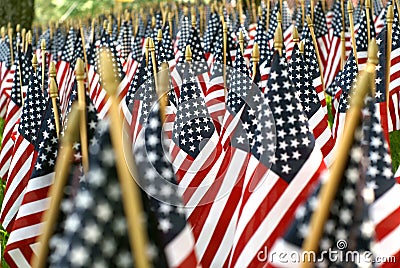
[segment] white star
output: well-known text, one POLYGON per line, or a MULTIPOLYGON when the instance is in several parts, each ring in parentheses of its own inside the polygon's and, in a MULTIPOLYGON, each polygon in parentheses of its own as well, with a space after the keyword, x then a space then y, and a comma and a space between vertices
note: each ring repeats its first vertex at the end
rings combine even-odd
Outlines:
POLYGON ((70 259, 73 264, 77 266, 85 266, 89 264, 90 263, 87 263, 89 259, 89 255, 86 248, 82 246, 77 246, 79 247, 73 247, 71 250, 71 255, 70 259))

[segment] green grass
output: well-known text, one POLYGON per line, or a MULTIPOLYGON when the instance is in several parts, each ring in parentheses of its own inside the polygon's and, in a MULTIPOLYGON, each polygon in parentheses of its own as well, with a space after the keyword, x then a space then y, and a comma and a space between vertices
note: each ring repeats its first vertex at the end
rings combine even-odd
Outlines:
POLYGON ((400 164, 400 131, 395 131, 389 134, 391 135, 389 136, 390 140, 390 147, 392 159, 392 164, 394 172, 396 171, 400 164))

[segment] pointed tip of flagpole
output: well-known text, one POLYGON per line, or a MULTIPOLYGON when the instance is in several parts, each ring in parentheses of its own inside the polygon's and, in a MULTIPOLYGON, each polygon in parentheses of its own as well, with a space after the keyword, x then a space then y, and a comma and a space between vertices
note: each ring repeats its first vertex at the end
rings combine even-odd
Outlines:
POLYGON ((298 31, 296 26, 294 26, 292 34, 293 40, 294 43, 298 43, 299 41, 299 36, 298 31))
POLYGON ((100 71, 100 73, 103 83, 103 85, 105 89, 110 96, 115 96, 119 82, 115 78, 115 74, 113 68, 112 69, 113 63, 113 57, 110 51, 108 50, 102 50, 99 55, 100 61, 99 67, 100 71))
POLYGON ((156 24, 156 19, 154 15, 151 20, 151 24, 152 28, 155 28, 156 24))
POLYGON ((16 27, 16 32, 19 33, 20 32, 20 28, 21 28, 20 24, 17 24, 16 27))
POLYGON ((46 50, 46 41, 47 40, 43 39, 41 41, 41 49, 42 51, 46 50))
POLYGON ((50 87, 49 94, 50 98, 57 98, 58 96, 58 90, 56 82, 54 77, 53 76, 50 80, 50 87))
POLYGON ((168 20, 171 24, 173 20, 173 13, 172 12, 168 12, 168 20))
POLYGON ((375 65, 377 65, 379 63, 378 52, 379 49, 375 39, 374 37, 370 42, 368 48, 368 61, 366 61, 375 65))
POLYGON ((257 43, 254 43, 253 49, 251 57, 251 61, 254 63, 258 63, 260 59, 260 56, 259 47, 257 43))
POLYGON ((108 24, 107 20, 104 20, 103 23, 103 29, 106 30, 108 25, 108 24))
POLYGON ((28 44, 32 44, 32 33, 30 29, 26 34, 26 39, 28 44))
POLYGON ((348 13, 353 13, 354 8, 353 5, 352 1, 347 1, 347 9, 348 13))
POLYGON ((148 43, 149 47, 149 51, 154 51, 155 50, 155 46, 154 42, 152 38, 149 38, 149 42, 148 43))
POLYGON ((386 19, 388 23, 393 23, 394 19, 394 9, 392 5, 389 5, 388 8, 387 12, 386 19))
POLYGON ((261 17, 262 15, 262 6, 260 6, 262 5, 258 6, 258 16, 261 17))
POLYGON ((196 15, 192 13, 191 18, 191 24, 194 29, 196 26, 196 15))
POLYGON ((2 39, 6 38, 5 37, 6 31, 4 26, 2 26, 0 31, 1 33, 2 39))
POLYGON ((84 63, 82 59, 80 58, 78 58, 76 64, 75 72, 76 76, 76 80, 84 80, 84 63))
POLYGON ((160 42, 161 42, 163 38, 162 29, 159 29, 157 35, 157 41, 160 42))
POLYGON ((274 39, 274 48, 279 51, 280 54, 282 54, 283 43, 282 30, 281 26, 279 23, 278 25, 275 32, 274 39))
POLYGON ((107 29, 107 33, 108 31, 109 35, 111 35, 113 30, 112 27, 112 22, 111 20, 108 24, 107 29))
POLYGON ((365 0, 365 8, 369 9, 371 6, 371 4, 370 0, 365 0))
POLYGON ((56 76, 56 69, 55 64, 52 60, 50 63, 49 70, 49 74, 51 78, 55 78, 56 76))
POLYGON ((240 48, 242 55, 244 52, 244 39, 243 32, 241 31, 239 31, 239 40, 238 40, 240 48))
POLYGON ((228 29, 227 22, 223 22, 223 32, 226 33, 228 32, 228 29))
POLYGON ((282 17, 280 11, 278 11, 277 14, 277 20, 278 24, 282 23, 282 17))
POLYGON ((186 62, 189 62, 189 64, 192 60, 192 52, 190 46, 191 45, 187 45, 185 51, 185 58, 186 62))
POLYGON ((35 71, 38 65, 38 62, 36 53, 34 53, 32 59, 32 65, 34 69, 35 71))

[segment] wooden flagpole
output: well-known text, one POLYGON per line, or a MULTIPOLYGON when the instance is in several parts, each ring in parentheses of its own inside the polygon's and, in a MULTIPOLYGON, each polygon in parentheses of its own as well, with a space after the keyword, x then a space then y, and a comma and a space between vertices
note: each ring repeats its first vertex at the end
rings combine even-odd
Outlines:
POLYGON ((145 39, 145 53, 146 61, 146 65, 148 65, 149 61, 149 37, 145 39))
POLYGON ((56 82, 56 70, 54 62, 52 62, 51 61, 49 70, 50 82, 50 87, 49 94, 52 101, 53 111, 55 120, 55 124, 57 136, 57 138, 60 138, 60 133, 61 129, 60 122, 59 111, 57 105, 58 90, 56 82))
POLYGON ((86 47, 84 33, 81 21, 79 21, 79 26, 81 37, 81 41, 83 50, 84 62, 86 74, 88 75, 88 64, 86 51, 86 47))
POLYGON ((10 48, 10 52, 11 64, 14 64, 14 57, 13 44, 12 39, 13 41, 13 30, 10 26, 8 29, 8 33, 10 48))
POLYGON ((390 87, 389 89, 390 83, 390 71, 391 61, 392 41, 392 33, 394 18, 394 9, 392 5, 391 4, 388 8, 386 17, 387 23, 387 33, 386 48, 386 52, 385 59, 386 57, 385 76, 385 80, 386 86, 385 84, 386 90, 386 106, 388 110, 389 108, 389 95, 390 87))
POLYGON ((129 154, 124 154, 123 148, 127 148, 128 144, 124 144, 124 138, 123 127, 116 94, 119 83, 115 78, 114 72, 108 69, 112 64, 112 56, 110 52, 106 51, 102 51, 100 55, 100 66, 105 88, 108 92, 111 105, 109 112, 112 127, 110 127, 111 140, 116 154, 116 161, 118 177, 121 185, 124 210, 127 218, 129 236, 132 254, 137 267, 146 268, 150 267, 149 261, 147 257, 147 250, 148 240, 145 225, 145 219, 143 213, 143 206, 141 200, 141 194, 134 178, 138 176, 137 168, 135 162, 131 159, 129 154), (128 163, 131 165, 128 170, 128 163))
POLYGON ((320 74, 320 77, 323 90, 325 93, 325 89, 323 73, 322 64, 318 48, 317 42, 315 36, 313 27, 313 23, 310 17, 311 16, 307 16, 307 21, 311 34, 313 43, 317 57, 320 74))
MULTIPOLYGON (((348 153, 352 145, 355 131, 361 119, 361 110, 364 105, 364 99, 367 94, 374 91, 375 79, 375 68, 378 63, 378 59, 377 55, 378 49, 374 38, 369 45, 368 54, 368 59, 366 68, 358 80, 356 88, 356 93, 351 100, 351 106, 347 113, 343 136, 337 148, 335 160, 328 179, 325 184, 323 184, 318 198, 319 200, 319 205, 316 209, 311 218, 310 227, 310 232, 303 244, 303 250, 306 252, 317 252, 320 240, 324 227, 329 215, 330 208, 336 194, 346 166, 348 157, 348 153)), ((311 259, 305 259, 301 267, 306 268, 312 266, 311 259)))
MULTIPOLYGON (((23 91, 22 74, 21 63, 21 59, 19 59, 17 68, 18 68, 20 84, 20 89, 21 101, 22 107, 24 104, 24 96, 23 91)), ((20 53, 21 46, 20 45, 18 41, 18 39, 16 45, 17 52, 18 54, 22 54, 22 52, 20 53)))
POLYGON ((80 136, 82 155, 82 164, 86 175, 89 170, 89 162, 88 143, 87 130, 86 107, 86 98, 84 80, 84 63, 81 58, 77 59, 77 60, 75 73, 78 87, 78 101, 80 116, 80 136))
POLYGON ((227 96, 227 77, 226 79, 227 72, 226 68, 227 62, 227 49, 228 43, 227 31, 228 31, 226 22, 223 22, 223 76, 224 88, 225 96, 227 96))
POLYGON ((302 29, 305 25, 305 0, 300 0, 301 7, 302 11, 302 29))
POLYGON ((268 32, 269 25, 269 21, 270 13, 271 5, 270 0, 267 0, 267 10, 266 25, 266 29, 268 32))
POLYGON ((46 43, 45 39, 42 39, 41 44, 42 62, 41 61, 42 69, 42 75, 41 73, 42 81, 41 85, 42 87, 42 92, 46 91, 45 90, 45 86, 44 88, 45 82, 45 75, 46 57, 46 43))
POLYGON ((244 38, 243 33, 241 30, 239 33, 239 44, 242 55, 244 52, 244 38))
POLYGON ((365 0, 365 9, 366 13, 367 27, 368 44, 369 44, 371 39, 370 24, 370 13, 371 1, 369 0, 365 0))
POLYGON ((343 70, 346 60, 346 46, 345 33, 342 29, 341 34, 341 60, 340 69, 343 70))
POLYGON ((54 227, 58 218, 61 201, 63 197, 63 190, 66 185, 74 152, 73 147, 74 143, 79 140, 79 136, 78 132, 79 126, 79 114, 77 104, 73 104, 70 114, 68 116, 68 122, 64 137, 62 137, 60 149, 56 162, 55 169, 55 173, 54 177, 57 178, 54 183, 50 188, 49 193, 51 200, 49 209, 45 211, 43 216, 44 222, 42 231, 43 231, 39 238, 40 244, 38 251, 38 255, 34 254, 32 265, 33 268, 40 268, 45 267, 49 250, 49 241, 54 231, 54 227))
POLYGON ((159 89, 158 88, 157 70, 157 66, 155 50, 155 46, 154 42, 152 38, 150 38, 149 41, 149 50, 151 55, 152 67, 153 69, 154 83, 156 91, 157 93, 159 89))
POLYGON ((32 59, 32 65, 35 73, 36 73, 38 64, 37 57, 36 53, 34 53, 32 59))
POLYGON ((353 6, 352 1, 348 1, 347 6, 347 10, 348 10, 350 26, 351 38, 352 42, 353 54, 355 58, 355 60, 358 66, 358 61, 356 43, 355 37, 354 24, 353 13, 354 9, 353 6))

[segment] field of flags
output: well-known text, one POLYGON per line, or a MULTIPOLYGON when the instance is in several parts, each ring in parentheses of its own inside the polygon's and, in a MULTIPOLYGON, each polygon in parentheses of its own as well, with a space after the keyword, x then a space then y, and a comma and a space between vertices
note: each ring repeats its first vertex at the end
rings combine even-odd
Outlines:
POLYGON ((26 29, 2 27, 0 43, 0 117, 5 121, 0 150, 0 177, 5 186, 0 215, 0 224, 4 231, 2 252, 3 264, 12 267, 373 267, 400 267, 400 169, 392 165, 400 149, 389 138, 400 129, 400 26, 398 1, 389 1, 385 6, 378 0, 364 0, 355 7, 351 1, 335 1, 330 8, 325 1, 273 2, 265 0, 258 6, 252 1, 194 5, 170 2, 99 15, 86 21, 71 21, 26 29), (356 251, 360 253, 371 252, 369 258, 348 261, 343 256, 356 251), (339 249, 343 257, 334 260, 322 252, 339 249), (315 252, 315 260, 297 258, 303 252, 315 252))

